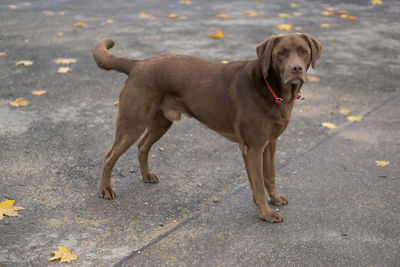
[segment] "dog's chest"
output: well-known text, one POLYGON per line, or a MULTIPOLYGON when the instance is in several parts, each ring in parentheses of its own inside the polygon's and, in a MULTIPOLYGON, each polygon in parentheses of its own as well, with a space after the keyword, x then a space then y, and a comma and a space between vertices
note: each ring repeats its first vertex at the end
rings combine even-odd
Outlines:
POLYGON ((277 122, 272 124, 270 135, 270 139, 273 140, 277 139, 284 131, 287 127, 288 123, 282 122, 277 122))

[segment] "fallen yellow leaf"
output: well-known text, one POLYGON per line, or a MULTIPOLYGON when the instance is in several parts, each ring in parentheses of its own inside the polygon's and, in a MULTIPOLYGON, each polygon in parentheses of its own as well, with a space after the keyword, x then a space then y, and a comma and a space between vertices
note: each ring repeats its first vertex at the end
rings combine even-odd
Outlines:
POLYGON ((310 82, 318 82, 321 80, 319 78, 314 76, 308 75, 307 76, 307 80, 310 82))
POLYGON ((18 7, 15 5, 9 5, 8 8, 11 9, 15 9, 18 7))
POLYGON ((336 124, 327 122, 323 122, 320 124, 324 127, 331 129, 335 129, 337 128, 336 124))
POLYGON ((221 14, 214 14, 214 17, 219 18, 226 19, 233 18, 235 17, 231 15, 221 14))
POLYGON ((0 52, 0 56, 5 56, 6 54, 6 52, 0 52))
POLYGON ((10 100, 9 105, 13 107, 26 106, 29 104, 29 101, 28 101, 23 98, 18 98, 13 101, 11 101, 10 100))
POLYGON ((27 60, 21 60, 14 63, 17 65, 29 66, 33 64, 33 61, 27 60))
POLYGON ((258 13, 254 10, 247 10, 243 12, 245 14, 251 16, 256 16, 257 14, 258 13))
POLYGON ((294 12, 293 15, 296 16, 301 16, 304 14, 300 12, 294 12))
POLYGON ((352 114, 352 110, 346 109, 339 109, 338 111, 339 113, 344 115, 348 115, 352 114))
POLYGON ((114 20, 110 19, 107 19, 106 22, 107 23, 112 24, 110 23, 114 23, 114 20))
POLYGON ((58 31, 57 36, 63 36, 65 34, 63 32, 59 32, 58 31))
POLYGON ((51 261, 60 260, 61 263, 70 261, 77 260, 77 256, 72 253, 68 248, 62 246, 58 246, 58 251, 51 251, 51 252, 54 256, 48 260, 51 261))
POLYGON ((59 73, 65 73, 70 72, 73 70, 69 67, 58 67, 60 68, 56 71, 59 73))
POLYGON ((209 37, 218 39, 222 39, 224 36, 223 32, 222 32, 219 28, 215 34, 209 34, 209 37))
POLYGON ((167 16, 170 18, 178 18, 178 15, 174 13, 171 13, 167 16))
POLYGON ((39 96, 45 94, 46 94, 47 91, 45 90, 39 90, 35 91, 32 91, 32 95, 39 96))
POLYGON ((276 26, 278 27, 277 28, 280 30, 288 31, 291 30, 292 26, 293 25, 287 24, 280 24, 276 26))
POLYGON ((374 5, 382 5, 382 1, 380 0, 371 0, 371 4, 374 5))
POLYGON ((375 164, 380 167, 384 167, 390 164, 390 161, 375 161, 375 164))
POLYGON ((290 14, 284 13, 279 13, 279 15, 278 13, 279 17, 284 18, 289 18, 292 16, 290 14))
POLYGON ((343 15, 348 13, 348 11, 344 10, 337 10, 333 13, 337 15, 343 15))
POLYGON ((9 216, 14 216, 12 217, 19 216, 17 211, 20 210, 24 209, 23 207, 13 206, 15 201, 16 200, 6 200, 1 202, 0 203, 0 222, 4 217, 4 215, 9 216))
POLYGON ((86 24, 82 22, 77 22, 72 24, 74 25, 72 26, 76 27, 80 27, 81 28, 86 27, 86 24))
POLYGON ((297 4, 295 3, 291 3, 290 6, 293 7, 297 7, 297 4))
POLYGON ((149 18, 152 17, 148 14, 144 12, 141 12, 139 15, 140 18, 149 18))
POLYGON ((362 121, 363 117, 364 116, 350 116, 346 117, 346 119, 352 122, 357 121, 362 121))
POLYGON ((351 16, 344 14, 340 16, 342 17, 341 18, 351 21, 355 21, 358 20, 357 17, 351 16))
POLYGON ((65 64, 76 63, 77 61, 76 59, 72 58, 58 58, 54 60, 54 63, 59 64, 65 64))
POLYGON ((116 101, 112 104, 118 106, 119 105, 119 101, 116 101))
POLYGON ((321 15, 325 16, 329 16, 333 15, 333 13, 329 11, 325 11, 321 12, 321 15))
POLYGON ((47 10, 44 10, 42 13, 46 15, 51 16, 55 15, 55 13, 51 11, 47 10))
POLYGON ((330 24, 324 23, 319 25, 323 28, 327 28, 330 27, 330 24))
POLYGON ((334 8, 331 7, 327 7, 326 10, 331 12, 334 11, 334 8))
POLYGON ((179 3, 181 4, 190 5, 193 3, 189 0, 180 0, 179 3))
POLYGON ((224 60, 220 62, 223 64, 226 64, 230 62, 226 60, 224 60))

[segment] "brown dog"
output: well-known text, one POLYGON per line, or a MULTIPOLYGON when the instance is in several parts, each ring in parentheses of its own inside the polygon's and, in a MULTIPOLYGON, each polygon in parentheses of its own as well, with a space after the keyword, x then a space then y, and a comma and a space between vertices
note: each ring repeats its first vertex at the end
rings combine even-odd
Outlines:
POLYGON ((259 215, 263 220, 270 222, 280 222, 284 219, 280 214, 269 207, 266 199, 265 188, 272 204, 279 205, 288 204, 288 198, 276 192, 274 160, 277 139, 287 127, 294 102, 305 80, 305 74, 310 65, 314 68, 323 48, 320 43, 305 34, 293 34, 273 36, 256 47, 258 59, 247 61, 240 61, 223 64, 189 56, 173 55, 166 55, 140 60, 117 57, 108 51, 115 43, 111 40, 100 40, 94 47, 94 58, 99 67, 106 70, 115 70, 129 74, 120 95, 115 130, 115 141, 105 157, 99 187, 99 196, 108 199, 116 197, 111 185, 111 172, 118 158, 147 130, 138 144, 138 155, 143 183, 157 183, 159 178, 150 171, 148 164, 148 154, 153 144, 165 134, 174 121, 180 120, 182 113, 199 121, 228 139, 239 144, 243 156, 252 193, 252 197, 258 209, 259 215))

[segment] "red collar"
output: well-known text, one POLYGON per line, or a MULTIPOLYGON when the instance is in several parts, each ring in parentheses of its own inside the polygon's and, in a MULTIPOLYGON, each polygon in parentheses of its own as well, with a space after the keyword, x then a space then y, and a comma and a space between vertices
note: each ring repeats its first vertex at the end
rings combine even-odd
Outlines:
MULTIPOLYGON (((281 104, 285 101, 283 99, 278 97, 265 78, 263 71, 262 70, 262 75, 265 82, 269 90, 273 96, 274 98, 274 102, 277 104, 281 104)), ((296 97, 296 99, 300 100, 304 100, 305 99, 301 94, 301 92, 300 91, 296 97)))

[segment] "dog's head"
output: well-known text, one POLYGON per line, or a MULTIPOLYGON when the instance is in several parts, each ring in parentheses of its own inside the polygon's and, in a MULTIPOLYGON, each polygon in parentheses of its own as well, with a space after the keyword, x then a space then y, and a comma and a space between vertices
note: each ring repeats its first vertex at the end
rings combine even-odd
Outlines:
POLYGON ((258 45, 256 50, 264 76, 267 77, 269 68, 272 68, 280 77, 283 84, 290 84, 302 83, 306 81, 305 74, 310 65, 315 69, 316 62, 320 57, 322 50, 322 45, 316 40, 312 38, 307 34, 299 33, 292 34, 289 34, 272 36, 262 43, 258 45))

